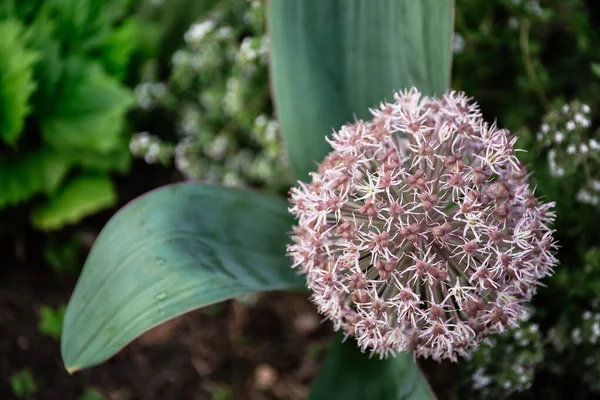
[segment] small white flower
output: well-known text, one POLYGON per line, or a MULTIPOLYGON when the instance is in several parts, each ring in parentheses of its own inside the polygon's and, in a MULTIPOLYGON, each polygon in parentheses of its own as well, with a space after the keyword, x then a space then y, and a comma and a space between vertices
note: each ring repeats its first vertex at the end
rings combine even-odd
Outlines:
POLYGON ((215 22, 211 20, 208 20, 203 22, 193 24, 185 34, 184 38, 188 43, 195 42, 199 42, 209 33, 215 28, 215 22))
POLYGON ((562 112, 566 114, 567 113, 569 112, 570 108, 568 104, 564 104, 566 105, 563 105, 562 110, 562 112))
POLYGON ((581 153, 586 154, 587 154, 588 150, 588 146, 587 145, 582 143, 581 145, 580 143, 580 149, 581 153))
POLYGON ((225 40, 229 39, 233 37, 233 31, 232 27, 228 26, 224 26, 220 28, 219 28, 216 33, 216 38, 219 40, 225 40))
POLYGON ((141 132, 138 136, 139 145, 143 147, 147 147, 150 143, 150 136, 148 132, 144 131, 145 132, 141 132))
POLYGON ((576 149, 575 145, 572 144, 567 147, 567 152, 570 156, 571 155, 575 154, 576 150, 576 149))
POLYGON ((576 127, 575 122, 571 120, 568 120, 566 124, 566 129, 569 131, 573 131, 576 127))
POLYGON ((548 133, 549 131, 549 125, 547 123, 543 123, 541 126, 541 131, 544 133, 548 133))
POLYGON ((591 111, 589 106, 587 104, 583 104, 582 107, 583 112, 587 114, 591 111))
POLYGON ((453 51, 455 54, 459 54, 463 52, 465 47, 465 41, 463 37, 458 33, 456 31, 453 37, 453 51))
POLYGON ((571 333, 571 338, 574 344, 577 345, 581 344, 582 340, 581 334, 581 330, 579 327, 575 327, 571 333))
POLYGON ((557 144, 563 143, 562 142, 564 138, 564 134, 562 132, 558 131, 557 131, 554 136, 554 139, 557 144))

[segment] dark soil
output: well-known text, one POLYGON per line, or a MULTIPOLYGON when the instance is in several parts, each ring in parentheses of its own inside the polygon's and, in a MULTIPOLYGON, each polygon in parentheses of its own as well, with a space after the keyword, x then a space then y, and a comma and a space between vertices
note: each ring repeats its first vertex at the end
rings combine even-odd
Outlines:
POLYGON ((223 393, 223 399, 304 399, 332 336, 330 325, 320 323, 320 319, 303 294, 266 294, 256 298, 247 299, 246 303, 231 301, 189 314, 163 325, 144 335, 107 363, 71 376, 64 370, 60 356, 60 347, 58 342, 40 333, 37 327, 39 319, 39 307, 44 304, 56 306, 67 302, 76 279, 58 276, 50 270, 26 269, 12 269, 0 288, 0 399, 11 399, 13 395, 8 382, 9 378, 23 368, 30 368, 38 386, 37 400, 77 399, 86 388, 94 388, 108 399, 119 400, 148 399, 217 399, 216 394, 223 393))

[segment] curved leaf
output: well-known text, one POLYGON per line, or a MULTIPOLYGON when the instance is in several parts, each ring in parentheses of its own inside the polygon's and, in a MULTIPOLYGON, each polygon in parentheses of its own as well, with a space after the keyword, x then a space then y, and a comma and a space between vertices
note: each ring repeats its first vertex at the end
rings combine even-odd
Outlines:
POLYGON ((376 358, 369 358, 368 354, 363 353, 359 350, 355 341, 350 339, 342 343, 342 338, 340 334, 320 369, 308 400, 369 400, 373 399, 398 400, 430 400, 435 398, 427 382, 413 360, 412 354, 406 353, 400 353, 396 357, 383 360, 376 358))
POLYGON ((79 222, 82 218, 114 205, 117 199, 114 187, 109 177, 105 175, 80 175, 68 183, 46 203, 34 209, 31 216, 31 223, 37 228, 44 231, 49 231, 58 229, 68 224, 73 224, 79 222))
POLYGON ((293 271, 285 254, 287 235, 292 223, 285 200, 253 192, 195 183, 185 183, 162 188, 139 198, 117 213, 99 235, 88 258, 67 309, 64 322, 62 341, 62 354, 67 370, 72 371, 97 364, 107 359, 145 331, 176 316, 191 310, 243 294, 262 291, 299 289, 304 287, 304 280, 293 271))
POLYGON ((75 57, 70 57, 65 63, 59 86, 58 92, 53 105, 48 105, 42 118, 41 127, 43 140, 58 151, 68 151, 74 153, 81 151, 108 152, 122 144, 121 138, 125 121, 125 116, 132 103, 132 96, 130 91, 106 73, 100 64, 75 57))
POLYGON ((0 209, 22 202, 41 192, 52 193, 60 184, 70 167, 70 163, 52 150, 48 148, 44 148, 33 152, 24 152, 13 157, 7 157, 0 153, 0 196, 0 209))
POLYGON ((31 109, 29 102, 31 95, 37 86, 33 78, 34 64, 39 58, 39 54, 27 48, 24 37, 24 30, 19 21, 7 20, 0 22, 0 62, 0 140, 10 145, 14 145, 21 134, 24 126, 26 116, 30 113, 31 109))
POLYGON ((377 106, 382 100, 391 98, 394 90, 415 86, 427 94, 442 94, 449 86, 451 62, 451 42, 453 27, 453 0, 304 0, 300 1, 272 0, 270 12, 271 63, 275 104, 290 161, 298 179, 305 179, 330 149, 324 137, 354 117, 367 118, 369 107, 377 106))

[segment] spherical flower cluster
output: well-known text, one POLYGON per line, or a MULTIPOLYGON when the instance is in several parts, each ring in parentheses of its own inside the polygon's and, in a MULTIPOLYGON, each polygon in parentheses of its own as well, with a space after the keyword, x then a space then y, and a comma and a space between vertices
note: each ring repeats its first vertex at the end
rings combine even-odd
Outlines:
POLYGON ((504 331, 517 323, 524 303, 533 295, 540 279, 551 274, 556 260, 553 254, 555 245, 549 225, 554 219, 553 204, 541 204, 528 187, 528 173, 515 157, 514 138, 508 131, 484 122, 478 107, 464 93, 448 92, 440 99, 424 97, 415 88, 395 95, 395 103, 385 103, 372 112, 373 118, 342 127, 330 140, 333 150, 322 162, 309 183, 302 183, 291 191, 292 212, 299 221, 292 235, 293 242, 288 249, 296 267, 306 274, 312 297, 320 312, 333 321, 334 327, 355 338, 363 351, 368 349, 383 357, 396 351, 412 351, 418 356, 456 360, 457 355, 465 356, 491 333, 504 331))

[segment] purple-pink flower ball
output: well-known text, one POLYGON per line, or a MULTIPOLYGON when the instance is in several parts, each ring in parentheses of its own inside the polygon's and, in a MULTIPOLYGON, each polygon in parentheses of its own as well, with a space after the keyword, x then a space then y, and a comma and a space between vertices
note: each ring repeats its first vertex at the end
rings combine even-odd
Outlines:
POLYGON ((477 105, 463 93, 448 92, 440 99, 426 97, 414 89, 396 94, 394 103, 384 103, 376 110, 371 110, 372 119, 345 126, 330 139, 333 151, 326 156, 308 184, 302 183, 291 191, 292 212, 298 220, 288 251, 297 267, 306 275, 312 298, 320 311, 348 336, 354 336, 361 348, 384 356, 399 351, 413 351, 417 356, 456 360, 458 355, 465 356, 489 335, 516 326, 524 311, 523 304, 531 299, 541 278, 551 275, 557 261, 554 255, 556 245, 550 225, 555 217, 552 203, 540 203, 528 185, 528 174, 515 155, 516 138, 507 130, 485 122, 477 105))

